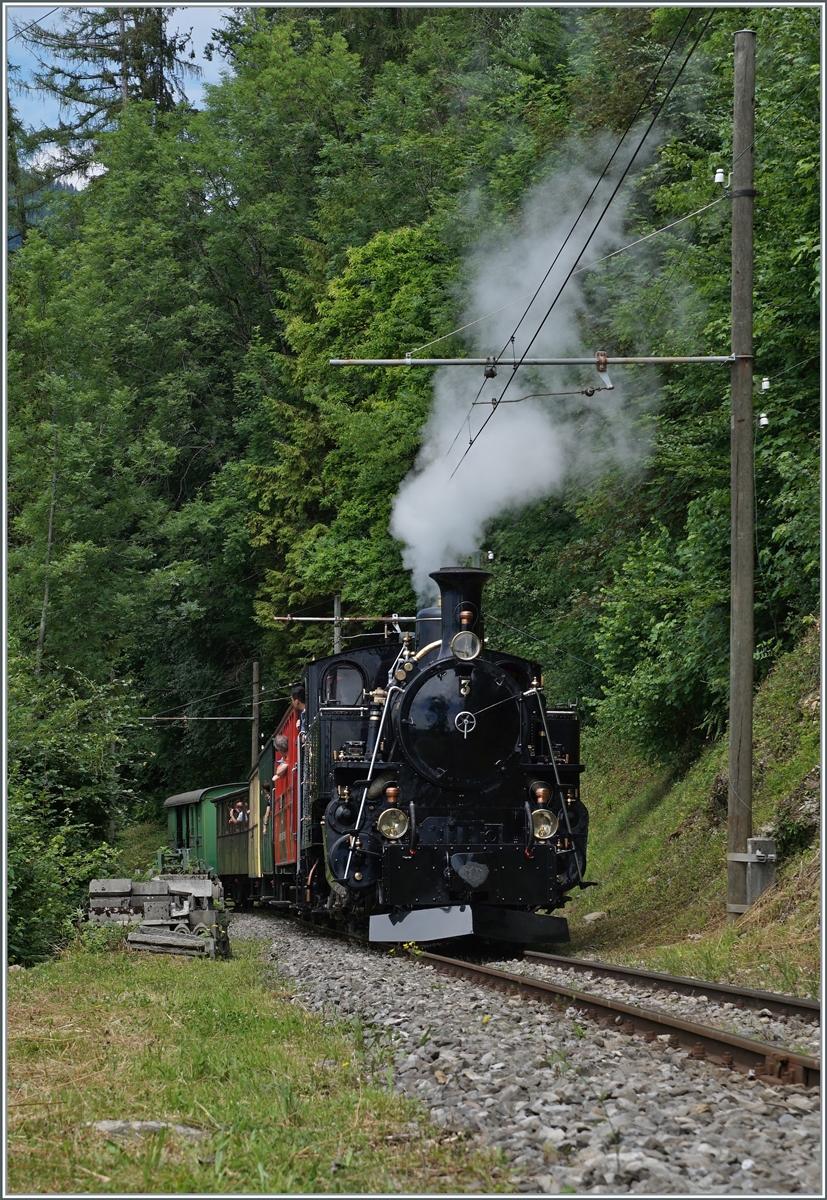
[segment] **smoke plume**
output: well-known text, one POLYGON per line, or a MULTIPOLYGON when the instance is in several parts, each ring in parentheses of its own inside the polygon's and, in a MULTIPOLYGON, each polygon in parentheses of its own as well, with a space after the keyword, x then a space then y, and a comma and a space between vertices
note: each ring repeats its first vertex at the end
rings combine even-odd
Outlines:
MULTIPOLYGON (((438 368, 433 381, 434 400, 416 464, 402 484, 394 502, 390 532, 404 543, 403 560, 421 599, 434 595, 428 572, 460 562, 478 548, 486 523, 503 511, 536 501, 612 465, 630 464, 641 452, 623 394, 620 370, 608 371, 613 390, 595 367, 520 368, 514 376, 504 360, 495 379, 484 379, 482 366, 438 368), (489 416, 490 420, 469 450, 469 442, 489 416), (492 399, 504 395, 492 415, 492 399), (592 397, 582 393, 588 385, 596 389, 592 397), (541 397, 534 393, 576 393, 541 397)), ((459 324, 477 321, 467 335, 470 357, 498 355, 518 361, 530 346, 527 357, 590 357, 602 347, 584 345, 583 324, 589 310, 582 286, 587 273, 573 274, 544 324, 542 319, 592 232, 617 179, 603 180, 526 317, 514 333, 530 299, 565 239, 597 178, 574 170, 536 187, 529 195, 520 226, 494 244, 478 248, 468 261, 471 305, 459 324)), ((593 262, 622 245, 623 193, 621 189, 586 247, 578 266, 593 262)))

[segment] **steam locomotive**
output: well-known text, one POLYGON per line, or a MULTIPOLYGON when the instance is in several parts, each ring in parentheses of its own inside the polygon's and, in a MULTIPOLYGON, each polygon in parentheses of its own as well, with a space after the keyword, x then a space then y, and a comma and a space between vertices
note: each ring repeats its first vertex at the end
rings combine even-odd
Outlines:
POLYGON ((490 573, 476 568, 450 568, 432 573, 440 591, 439 605, 417 613, 415 635, 326 657, 309 664, 305 681, 306 711, 288 711, 246 782, 170 797, 170 847, 191 847, 223 880, 226 892, 238 902, 254 900, 292 909, 347 928, 367 928, 371 942, 431 941, 471 934, 525 945, 568 941, 567 921, 549 912, 564 905, 572 888, 585 886, 588 813, 580 798, 579 723, 575 708, 547 708, 538 663, 488 648, 480 596, 490 573))

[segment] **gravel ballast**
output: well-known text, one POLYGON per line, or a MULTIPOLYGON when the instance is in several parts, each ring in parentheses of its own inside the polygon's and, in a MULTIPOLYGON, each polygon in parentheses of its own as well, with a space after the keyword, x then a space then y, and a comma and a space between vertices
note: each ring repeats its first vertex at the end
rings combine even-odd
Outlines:
POLYGON ((689 996, 640 983, 594 975, 582 969, 569 969, 545 964, 537 960, 508 960, 497 962, 486 960, 486 965, 501 970, 534 978, 553 984, 558 984, 585 993, 591 993, 625 1003, 654 1010, 750 1039, 816 1057, 820 1056, 820 1025, 795 1016, 782 1017, 761 1009, 738 1009, 733 1002, 714 1002, 702 994, 689 996))
POLYGON ((421 1101, 435 1126, 473 1131, 480 1142, 501 1149, 515 1174, 515 1190, 528 1193, 726 1195, 820 1194, 820 1094, 796 1085, 770 1086, 689 1058, 687 1052, 601 1028, 569 1008, 565 1014, 533 1000, 516 998, 447 977, 406 957, 328 938, 270 914, 240 914, 231 918, 230 937, 265 939, 276 971, 294 986, 293 1002, 321 1015, 361 1019, 369 1054, 387 1046, 392 1057, 394 1090, 421 1101))

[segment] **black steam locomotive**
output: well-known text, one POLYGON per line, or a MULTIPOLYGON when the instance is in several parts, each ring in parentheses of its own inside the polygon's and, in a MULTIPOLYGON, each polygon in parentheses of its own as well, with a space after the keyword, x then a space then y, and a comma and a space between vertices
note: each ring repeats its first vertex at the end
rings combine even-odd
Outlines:
POLYGON ((297 769, 296 844, 291 888, 294 904, 345 925, 367 924, 371 941, 431 941, 470 933, 524 944, 568 941, 567 921, 545 914, 565 904, 571 888, 585 886, 588 813, 580 798, 579 725, 576 710, 547 708, 539 664, 489 648, 484 636, 481 597, 487 571, 453 568, 433 573, 440 590, 440 605, 417 613, 416 634, 396 643, 352 650, 311 663, 305 680, 307 703, 297 769))

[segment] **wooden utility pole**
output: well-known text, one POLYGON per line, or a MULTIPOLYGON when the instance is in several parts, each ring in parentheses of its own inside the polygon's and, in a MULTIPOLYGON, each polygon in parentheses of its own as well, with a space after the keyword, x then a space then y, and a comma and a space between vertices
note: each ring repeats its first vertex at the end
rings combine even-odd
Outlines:
POLYGON ((334 597, 334 619, 333 628, 334 632, 333 653, 338 655, 342 650, 342 626, 341 595, 337 593, 334 597))
POLYGON ((258 761, 259 749, 260 673, 260 662, 253 662, 252 719, 251 766, 254 770, 258 761))
POLYGON ((753 267, 755 32, 743 29, 734 34, 734 95, 732 197, 732 352, 734 360, 731 370, 731 589, 727 911, 730 922, 747 909, 746 862, 734 860, 729 855, 744 855, 752 832, 752 756, 754 652, 754 580, 753 381, 753 267))

